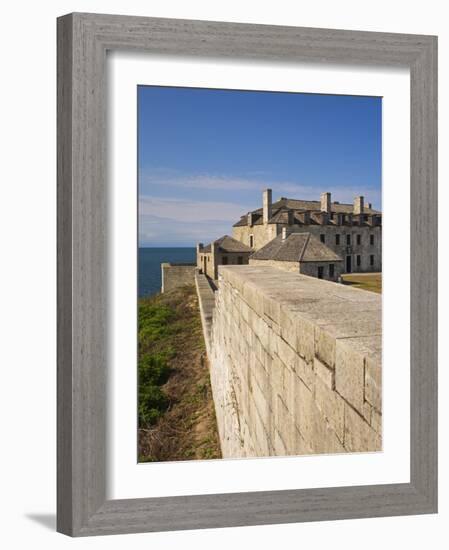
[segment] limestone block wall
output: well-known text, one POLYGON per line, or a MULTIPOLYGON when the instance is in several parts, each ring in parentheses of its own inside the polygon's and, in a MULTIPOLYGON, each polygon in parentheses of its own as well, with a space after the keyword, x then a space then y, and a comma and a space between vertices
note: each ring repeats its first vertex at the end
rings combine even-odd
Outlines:
POLYGON ((374 451, 381 450, 381 297, 375 294, 271 267, 253 266, 219 266, 219 289, 215 296, 209 355, 212 386, 223 457, 234 457, 374 451))
POLYGON ((343 261, 325 262, 316 262, 312 261, 306 262, 296 262, 272 260, 264 260, 250 259, 249 264, 253 266, 259 265, 260 266, 270 266, 290 272, 299 273, 314 277, 318 277, 318 267, 323 267, 323 278, 327 280, 332 280, 336 283, 343 272, 343 261), (330 277, 329 265, 333 265, 333 278, 330 277))
POLYGON ((211 353, 211 334, 213 314, 215 303, 214 289, 212 288, 206 275, 197 271, 195 274, 195 282, 197 293, 204 338, 208 357, 211 353))
POLYGON ((163 293, 187 284, 194 284, 195 273, 197 270, 196 265, 192 264, 181 264, 161 263, 161 277, 162 283, 161 292, 163 293))

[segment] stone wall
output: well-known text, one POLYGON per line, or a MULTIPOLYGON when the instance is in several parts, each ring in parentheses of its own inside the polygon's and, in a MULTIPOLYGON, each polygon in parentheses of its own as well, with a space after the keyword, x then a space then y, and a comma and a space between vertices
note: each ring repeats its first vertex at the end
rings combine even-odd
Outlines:
MULTIPOLYGON (((291 226, 283 225, 291 232, 308 232, 318 238, 324 234, 325 244, 340 256, 343 261, 343 272, 346 272, 346 259, 349 255, 351 259, 351 272, 382 272, 382 226, 351 226, 310 224, 302 226, 297 225, 291 226), (349 235, 350 245, 346 244, 349 235), (357 265, 358 256, 361 264, 357 265), (371 255, 374 259, 371 266, 371 255), (375 241, 371 245, 371 237, 375 241), (337 246, 337 238, 339 243, 337 246)), ((250 241, 250 235, 254 236, 254 249, 258 250, 282 232, 282 224, 271 224, 265 225, 261 224, 252 226, 238 226, 233 228, 233 237, 248 245, 250 241)))
POLYGON ((259 225, 247 226, 239 226, 233 227, 232 236, 234 238, 256 250, 260 249, 273 239, 279 234, 281 233, 281 227, 277 224, 257 224, 259 225))
POLYGON ((194 279, 197 269, 195 264, 181 264, 161 263, 161 275, 162 285, 161 292, 163 293, 187 284, 194 284, 194 279))
POLYGON ((381 450, 381 296, 376 294, 270 267, 250 266, 219 266, 219 289, 215 296, 209 355, 212 387, 223 456, 234 457, 374 451, 381 450))
POLYGON ((323 267, 323 278, 326 280, 332 280, 337 283, 343 271, 342 261, 326 262, 312 262, 314 261, 304 262, 281 261, 275 260, 259 260, 250 258, 249 265, 254 266, 269 266, 289 272, 298 273, 314 277, 318 277, 318 268, 323 267), (333 277, 330 276, 329 266, 333 264, 333 277))
POLYGON ((195 282, 197 293, 204 338, 208 357, 211 353, 211 334, 214 306, 215 308, 215 301, 214 290, 211 286, 209 281, 205 274, 197 272, 195 275, 195 282))
POLYGON ((251 252, 224 252, 220 251, 218 246, 211 246, 211 252, 202 252, 201 250, 197 252, 197 266, 200 271, 212 279, 216 280, 218 276, 218 265, 247 265, 248 263, 251 252))

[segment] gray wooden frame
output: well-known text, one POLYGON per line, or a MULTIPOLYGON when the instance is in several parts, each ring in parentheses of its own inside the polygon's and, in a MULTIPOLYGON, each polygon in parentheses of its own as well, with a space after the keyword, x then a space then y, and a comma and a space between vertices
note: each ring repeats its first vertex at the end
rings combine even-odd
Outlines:
POLYGON ((430 513, 437 511, 437 37, 429 36, 302 28, 75 13, 58 18, 58 452, 57 531, 74 536, 235 526, 430 513), (411 74, 411 477, 411 483, 333 488, 118 500, 106 501, 106 475, 105 471, 107 339, 107 250, 106 105, 105 59, 107 50, 127 50, 178 55, 341 63, 374 64, 409 67, 411 74))

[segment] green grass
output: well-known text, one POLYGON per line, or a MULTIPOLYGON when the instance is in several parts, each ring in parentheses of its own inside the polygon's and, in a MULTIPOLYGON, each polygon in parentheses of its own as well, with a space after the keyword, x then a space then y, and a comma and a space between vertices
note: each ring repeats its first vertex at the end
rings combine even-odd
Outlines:
POLYGON ((376 273, 374 274, 365 275, 363 274, 346 274, 342 275, 342 279, 344 284, 348 285, 365 290, 378 293, 382 293, 382 273, 376 273))
POLYGON ((169 405, 169 400, 162 387, 166 382, 170 374, 169 361, 174 357, 174 352, 169 340, 173 333, 173 327, 171 323, 176 311, 171 307, 147 300, 140 300, 139 305, 138 317, 139 335, 139 358, 138 365, 139 393, 138 397, 139 407, 139 427, 147 427, 156 423, 162 413, 166 411, 169 405))
POLYGON ((204 341, 195 286, 187 285, 170 291, 139 300, 138 319, 138 378, 139 458, 140 462, 213 458, 221 456, 204 341))

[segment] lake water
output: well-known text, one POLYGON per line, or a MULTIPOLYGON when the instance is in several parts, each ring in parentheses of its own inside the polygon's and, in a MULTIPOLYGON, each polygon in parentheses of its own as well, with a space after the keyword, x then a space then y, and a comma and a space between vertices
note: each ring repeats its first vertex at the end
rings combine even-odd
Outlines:
POLYGON ((139 248, 138 255, 138 293, 139 297, 148 296, 161 291, 161 263, 165 262, 174 263, 195 263, 196 257, 196 250, 193 246, 192 248, 139 248))

